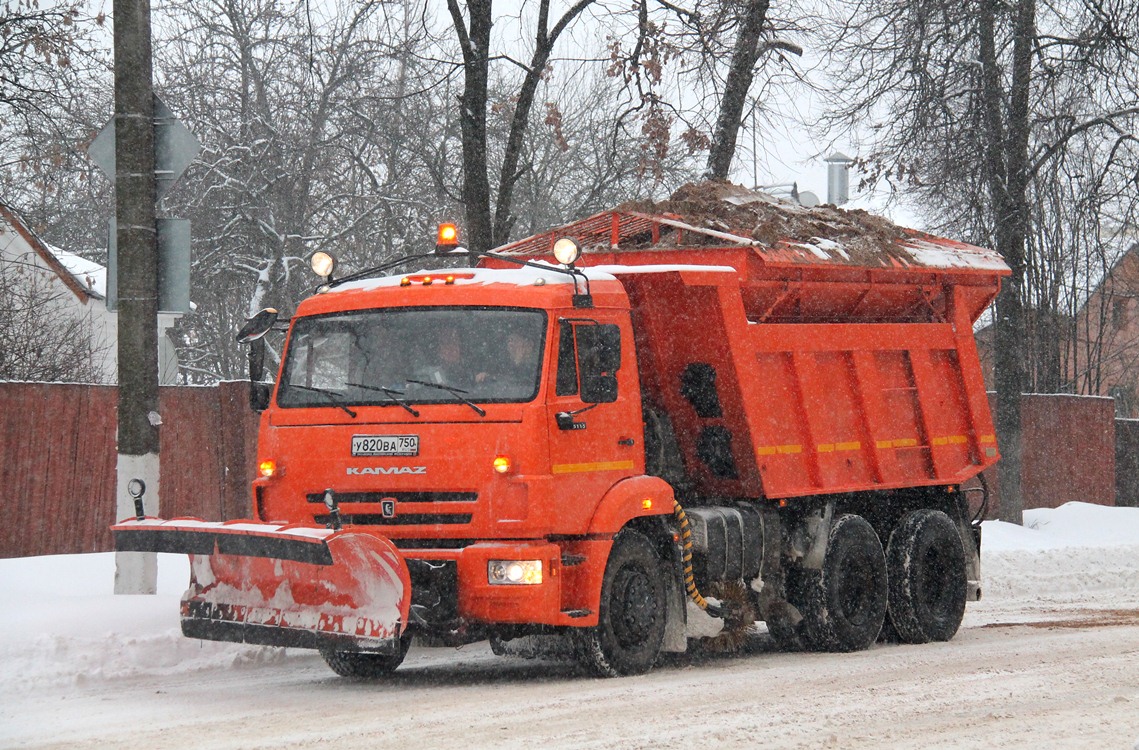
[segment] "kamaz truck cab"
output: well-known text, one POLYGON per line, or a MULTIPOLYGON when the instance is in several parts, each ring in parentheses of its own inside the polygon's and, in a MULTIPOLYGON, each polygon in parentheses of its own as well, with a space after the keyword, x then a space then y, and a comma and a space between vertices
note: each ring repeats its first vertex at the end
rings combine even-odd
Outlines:
POLYGON ((635 519, 652 520, 656 544, 671 545, 671 536, 659 517, 672 515, 672 489, 661 479, 645 476, 641 406, 628 297, 610 274, 589 273, 590 307, 575 307, 574 277, 534 267, 514 269, 459 269, 345 283, 309 298, 295 312, 274 397, 263 415, 258 452, 262 476, 253 483, 257 517, 264 522, 330 524, 329 500, 335 502, 341 525, 382 533, 401 553, 411 574, 411 622, 441 636, 461 637, 465 628, 509 625, 512 632, 544 626, 578 626, 597 623, 600 577, 614 535, 635 519))

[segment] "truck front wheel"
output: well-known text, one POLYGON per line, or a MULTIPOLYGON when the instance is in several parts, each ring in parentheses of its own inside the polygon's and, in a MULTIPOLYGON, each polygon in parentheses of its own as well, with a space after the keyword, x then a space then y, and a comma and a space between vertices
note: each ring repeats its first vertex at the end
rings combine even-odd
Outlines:
POLYGON ((581 663, 598 676, 615 676, 641 674, 652 668, 660 653, 665 629, 666 604, 661 565, 652 545, 644 535, 632 530, 623 530, 615 539, 606 568, 602 585, 598 625, 580 632, 579 652, 581 663))
POLYGON ((910 643, 925 643, 931 641, 948 641, 957 631, 963 618, 966 596, 966 563, 961 538, 952 520, 943 512, 930 509, 919 509, 906 514, 891 535, 887 548, 887 561, 889 577, 889 618, 900 640, 910 643))
POLYGON ((864 650, 876 641, 885 619, 887 607, 887 575, 885 555, 880 541, 872 526, 859 515, 847 514, 834 519, 821 571, 808 571, 802 583, 804 604, 802 628, 809 644, 815 649, 842 652, 864 650))
POLYGON ((342 650, 321 650, 321 655, 332 670, 339 676, 360 679, 376 679, 391 674, 403 662, 411 643, 411 634, 406 632, 400 640, 399 649, 395 654, 382 654, 342 650))

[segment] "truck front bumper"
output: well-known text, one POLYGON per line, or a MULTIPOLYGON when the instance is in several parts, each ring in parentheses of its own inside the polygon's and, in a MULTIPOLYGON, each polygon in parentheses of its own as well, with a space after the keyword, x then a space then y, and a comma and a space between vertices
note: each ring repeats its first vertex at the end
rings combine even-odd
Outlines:
POLYGON ((591 622, 579 611, 563 612, 563 549, 558 545, 543 541, 482 542, 456 550, 415 550, 406 555, 414 568, 414 559, 430 562, 453 561, 455 573, 456 601, 457 614, 463 621, 490 624, 580 625, 596 624, 595 613, 591 622), (541 566, 541 581, 511 583, 492 583, 490 571, 495 562, 525 562, 538 561, 541 566))

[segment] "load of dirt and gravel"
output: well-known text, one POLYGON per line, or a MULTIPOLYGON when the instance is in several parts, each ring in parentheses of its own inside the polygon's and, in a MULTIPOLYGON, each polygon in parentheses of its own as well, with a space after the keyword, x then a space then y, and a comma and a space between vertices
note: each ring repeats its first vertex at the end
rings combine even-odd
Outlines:
MULTIPOLYGON (((913 233, 882 217, 873 215, 863 210, 845 210, 829 204, 808 208, 772 195, 722 181, 707 181, 682 185, 668 200, 627 202, 615 207, 616 212, 634 212, 678 221, 697 229, 729 234, 772 247, 781 242, 817 245, 820 241, 838 243, 854 263, 871 255, 877 257, 913 233)), ((723 239, 709 233, 704 242, 689 233, 675 240, 689 246, 696 244, 723 244, 723 239)), ((657 247, 669 241, 663 232, 657 247)))

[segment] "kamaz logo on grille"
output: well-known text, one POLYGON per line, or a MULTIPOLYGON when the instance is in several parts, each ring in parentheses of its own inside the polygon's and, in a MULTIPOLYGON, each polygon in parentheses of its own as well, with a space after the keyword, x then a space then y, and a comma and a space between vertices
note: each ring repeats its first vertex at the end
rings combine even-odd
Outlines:
POLYGON ((346 472, 347 475, 391 475, 414 474, 426 474, 426 466, 406 467, 387 467, 377 466, 375 467, 347 467, 346 472))
POLYGON ((384 518, 393 518, 396 514, 396 502, 395 498, 383 498, 381 501, 381 513, 384 518))

